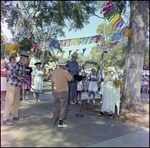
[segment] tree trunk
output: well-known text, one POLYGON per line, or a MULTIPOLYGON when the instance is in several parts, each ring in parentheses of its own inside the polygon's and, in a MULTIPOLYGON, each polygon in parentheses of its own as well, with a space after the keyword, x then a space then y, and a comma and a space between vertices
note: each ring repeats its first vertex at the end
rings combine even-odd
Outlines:
POLYGON ((128 43, 126 59, 125 67, 124 72, 124 80, 123 93, 121 97, 121 110, 129 110, 140 111, 144 111, 144 109, 143 105, 141 101, 141 93, 140 95, 141 85, 142 73, 144 60, 144 56, 146 41, 146 36, 148 24, 148 10, 149 2, 147 1, 130 1, 130 10, 131 14, 130 16, 130 20, 129 29, 130 27, 133 31, 133 37, 131 37, 128 39, 128 43))

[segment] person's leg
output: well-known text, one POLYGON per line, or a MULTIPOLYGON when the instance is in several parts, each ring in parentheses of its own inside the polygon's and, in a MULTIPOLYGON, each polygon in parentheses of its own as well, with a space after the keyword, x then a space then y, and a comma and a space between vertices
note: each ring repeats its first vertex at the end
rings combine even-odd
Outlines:
POLYGON ((59 127, 63 127, 61 126, 65 127, 68 126, 63 124, 63 120, 65 117, 66 110, 67 106, 68 98, 68 92, 61 92, 60 95, 61 96, 60 99, 60 106, 59 119, 59 127))
POLYGON ((81 97, 82 93, 79 93, 79 101, 81 104, 81 97))
POLYGON ((28 100, 29 92, 29 90, 26 90, 26 102, 28 100))
POLYGON ((14 102, 12 106, 12 114, 15 116, 13 117, 18 117, 19 108, 20 102, 20 87, 16 87, 15 90, 15 95, 14 102))
POLYGON ((53 115, 52 124, 56 124, 56 123, 59 119, 59 114, 60 110, 59 106, 60 108, 59 94, 60 93, 55 92, 54 98, 53 109, 53 115))
POLYGON ((33 93, 34 101, 36 101, 36 95, 37 94, 33 93))
POLYGON ((88 94, 88 102, 90 102, 90 98, 91 94, 88 94))
POLYGON ((109 116, 109 118, 113 118, 112 113, 112 111, 110 111, 109 116))
POLYGON ((1 94, 1 102, 4 102, 4 94, 1 94))
POLYGON ((4 114, 3 113, 4 119, 3 118, 4 121, 8 120, 10 112, 12 108, 13 102, 14 104, 15 91, 15 87, 9 86, 7 86, 7 89, 5 101, 4 114))
POLYGON ((20 89, 20 100, 24 99, 23 98, 23 91, 24 90, 20 89))
POLYGON ((36 96, 36 100, 37 102, 41 100, 38 100, 39 93, 37 93, 36 96))
POLYGON ((93 94, 93 103, 95 103, 95 94, 93 94))

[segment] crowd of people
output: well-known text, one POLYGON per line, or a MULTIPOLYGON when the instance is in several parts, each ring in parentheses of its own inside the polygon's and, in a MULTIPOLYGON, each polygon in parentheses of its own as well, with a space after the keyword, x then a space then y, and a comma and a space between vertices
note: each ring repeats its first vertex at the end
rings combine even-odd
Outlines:
POLYGON ((141 83, 141 92, 148 92, 149 90, 149 75, 145 74, 145 76, 143 73, 141 83))
MULTIPOLYGON (((105 111, 109 113, 109 118, 113 118, 112 113, 115 113, 115 106, 117 106, 117 113, 119 116, 120 100, 120 87, 116 88, 113 84, 113 80, 116 78, 122 80, 123 80, 123 74, 119 77, 114 67, 108 67, 108 71, 104 71, 102 74, 98 75, 96 69, 92 68, 89 74, 85 73, 84 68, 80 66, 77 61, 78 53, 74 52, 71 56, 72 58, 66 62, 64 58, 59 58, 57 63, 57 67, 53 70, 53 68, 48 69, 48 71, 46 74, 46 70, 41 68, 42 62, 38 61, 34 64, 36 68, 32 70, 32 67, 29 67, 29 53, 23 52, 19 61, 17 63, 14 55, 9 58, 10 63, 6 63, 5 57, 1 57, 1 103, 5 104, 3 124, 8 125, 13 125, 9 120, 10 113, 14 115, 13 120, 23 120, 23 118, 19 117, 18 113, 19 109, 20 100, 22 100, 24 96, 23 90, 26 90, 26 95, 25 100, 28 101, 29 94, 30 90, 33 94, 34 102, 39 102, 38 96, 42 93, 43 87, 43 80, 45 79, 51 81, 52 93, 54 97, 53 110, 53 119, 52 125, 58 123, 58 127, 68 127, 63 122, 65 115, 66 109, 69 104, 73 105, 76 103, 82 104, 82 92, 88 92, 87 104, 91 102, 91 93, 93 97, 93 103, 96 103, 95 97, 96 93, 101 95, 100 103, 102 103, 101 109, 98 115, 105 115, 105 111), (84 83, 85 79, 89 81, 87 90, 84 83), (75 76, 80 76, 81 80, 79 81, 75 80, 75 76), (15 74, 18 73, 19 75, 15 74)), ((147 82, 150 78, 146 75, 142 79, 142 87, 149 85, 147 82)))

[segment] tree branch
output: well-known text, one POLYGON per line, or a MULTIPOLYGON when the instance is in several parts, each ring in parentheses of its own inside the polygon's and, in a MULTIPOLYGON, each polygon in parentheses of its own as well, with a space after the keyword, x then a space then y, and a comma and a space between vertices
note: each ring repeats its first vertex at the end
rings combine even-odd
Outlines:
POLYGON ((104 17, 100 17, 94 13, 94 16, 96 16, 100 18, 104 19, 104 17))

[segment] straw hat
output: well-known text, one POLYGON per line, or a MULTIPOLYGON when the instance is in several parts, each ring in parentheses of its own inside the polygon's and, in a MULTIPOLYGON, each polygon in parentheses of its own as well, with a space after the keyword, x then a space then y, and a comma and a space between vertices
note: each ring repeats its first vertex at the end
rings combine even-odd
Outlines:
POLYGON ((114 67, 108 67, 108 72, 112 71, 116 72, 115 71, 114 67))
POLYGON ((78 57, 78 53, 74 52, 71 56, 78 57))
POLYGON ((37 61, 34 65, 41 64, 39 65, 43 64, 39 61, 37 61))
POLYGON ((21 55, 21 57, 28 58, 29 58, 29 53, 25 52, 22 52, 21 55))
POLYGON ((66 65, 67 64, 64 58, 59 58, 57 65, 66 65))

